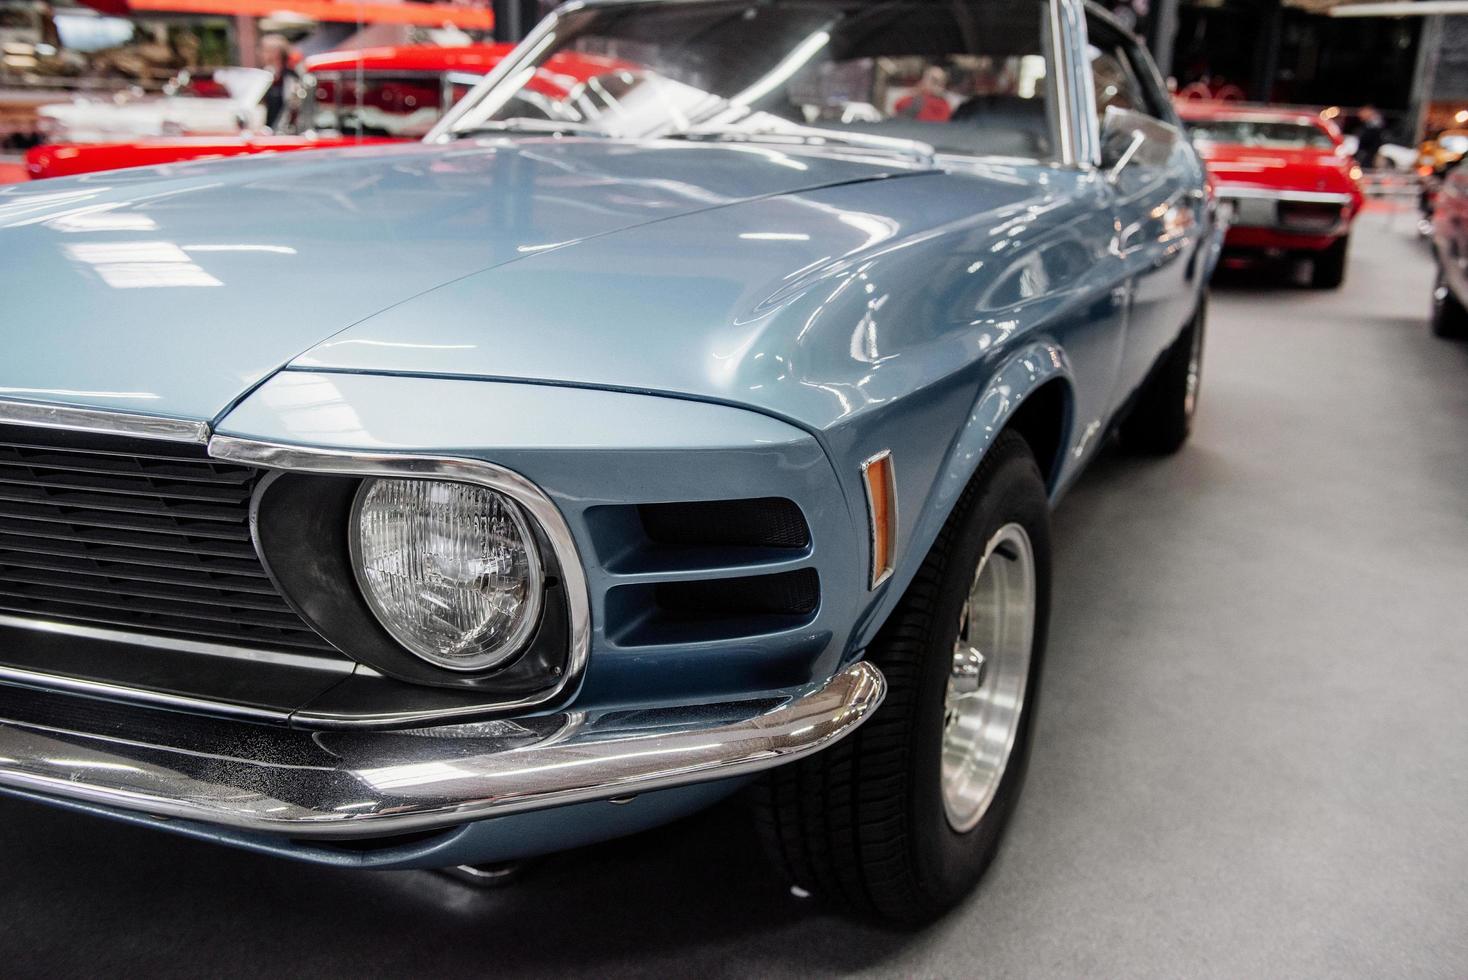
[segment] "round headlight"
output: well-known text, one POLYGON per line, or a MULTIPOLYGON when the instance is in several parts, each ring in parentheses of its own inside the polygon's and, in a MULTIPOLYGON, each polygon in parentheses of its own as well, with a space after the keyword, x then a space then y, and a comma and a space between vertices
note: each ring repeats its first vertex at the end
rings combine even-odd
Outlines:
POLYGON ((522 512, 512 500, 488 488, 468 484, 423 480, 377 479, 366 482, 357 496, 351 537, 354 567, 366 600, 386 630, 413 653, 434 664, 451 670, 480 671, 502 664, 519 652, 536 626, 541 604, 542 571, 536 547, 522 512))

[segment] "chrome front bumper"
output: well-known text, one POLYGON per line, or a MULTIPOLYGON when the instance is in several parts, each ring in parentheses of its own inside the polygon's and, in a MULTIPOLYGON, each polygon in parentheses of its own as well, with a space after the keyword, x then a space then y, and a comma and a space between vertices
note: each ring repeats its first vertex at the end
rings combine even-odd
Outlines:
POLYGON ((314 732, 127 707, 55 693, 0 686, 0 788, 263 833, 315 839, 378 837, 436 829, 500 815, 625 796, 768 769, 821 750, 848 734, 871 716, 885 695, 886 681, 875 667, 858 662, 804 697, 591 715, 580 713, 395 732, 314 732))

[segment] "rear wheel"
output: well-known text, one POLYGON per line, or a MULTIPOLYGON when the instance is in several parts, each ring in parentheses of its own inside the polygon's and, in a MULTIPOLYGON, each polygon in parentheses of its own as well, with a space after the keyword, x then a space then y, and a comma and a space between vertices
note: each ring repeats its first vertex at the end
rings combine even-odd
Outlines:
POLYGON ((1445 272, 1439 264, 1433 293, 1431 324, 1434 335, 1447 339, 1468 339, 1468 310, 1454 294, 1448 284, 1445 272))
POLYGON ((1310 284, 1313 288, 1331 290, 1340 288, 1343 284, 1346 273, 1349 245, 1349 236, 1343 236, 1326 249, 1314 257, 1310 284))
POLYGON ((914 924, 933 920, 972 890, 993 857, 1022 783, 1048 617, 1050 578, 1049 504, 1039 469, 1025 440, 1005 432, 991 449, 908 590, 866 655, 886 676, 890 690, 879 712, 852 736, 818 756, 774 771, 757 792, 762 828, 773 855, 796 885, 847 908, 887 921, 914 924))
POLYGON ((1121 442, 1129 451, 1149 455, 1170 455, 1180 450, 1190 436, 1200 393, 1207 318, 1206 298, 1183 333, 1163 357, 1148 380, 1120 429, 1121 442))

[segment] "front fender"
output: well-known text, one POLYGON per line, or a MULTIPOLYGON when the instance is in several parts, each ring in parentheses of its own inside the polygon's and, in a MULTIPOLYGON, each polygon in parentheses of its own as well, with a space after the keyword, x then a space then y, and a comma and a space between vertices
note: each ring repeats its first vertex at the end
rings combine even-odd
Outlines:
POLYGON ((1068 449, 1074 440, 1073 377, 1070 363, 1063 349, 1050 339, 1037 339, 1010 354, 996 369, 980 392, 928 487, 924 500, 899 501, 899 506, 918 507, 918 517, 905 542, 899 542, 897 569, 853 636, 855 648, 863 649, 870 644, 909 586, 988 450, 1029 398, 1050 382, 1059 380, 1067 387, 1066 408, 1060 440, 1061 462, 1049 476, 1052 495, 1062 485, 1067 474, 1066 464, 1076 465, 1068 449))

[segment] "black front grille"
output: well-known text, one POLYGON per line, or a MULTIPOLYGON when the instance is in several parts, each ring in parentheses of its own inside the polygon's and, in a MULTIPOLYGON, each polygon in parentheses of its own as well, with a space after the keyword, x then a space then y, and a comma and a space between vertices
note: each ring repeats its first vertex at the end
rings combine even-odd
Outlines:
POLYGON ((331 649, 287 604, 271 582, 256 553, 249 530, 250 499, 262 473, 254 468, 211 461, 202 447, 0 425, 0 613, 259 647, 331 649))

